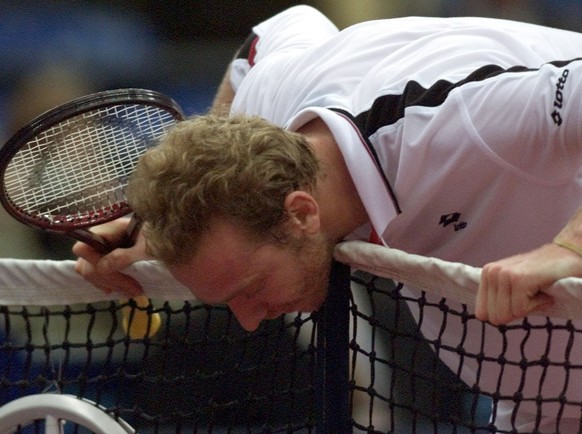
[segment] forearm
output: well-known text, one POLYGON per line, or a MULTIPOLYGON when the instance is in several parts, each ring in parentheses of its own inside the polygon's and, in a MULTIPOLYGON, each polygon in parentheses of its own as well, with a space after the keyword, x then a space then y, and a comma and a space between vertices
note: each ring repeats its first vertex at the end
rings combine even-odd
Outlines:
POLYGON ((554 243, 560 246, 568 249, 582 256, 582 208, 580 208, 567 224, 554 239, 554 243))

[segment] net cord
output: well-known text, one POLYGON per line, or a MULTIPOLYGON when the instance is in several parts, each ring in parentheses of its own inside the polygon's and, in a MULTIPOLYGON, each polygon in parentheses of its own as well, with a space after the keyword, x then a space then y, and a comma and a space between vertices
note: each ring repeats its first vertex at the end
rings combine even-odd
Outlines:
MULTIPOLYGON (((395 280, 409 286, 435 294, 465 304, 470 312, 474 312, 476 295, 479 282, 481 269, 460 263, 412 254, 399 250, 360 241, 347 241, 337 245, 334 252, 334 258, 352 268, 395 280)), ((98 302, 118 299, 120 295, 116 293, 108 294, 94 287, 74 271, 74 260, 61 261, 14 259, 0 259, 0 305, 53 305, 98 302)), ((148 297, 164 301, 183 301, 196 299, 189 289, 177 282, 158 261, 142 261, 129 266, 125 272, 139 281, 148 297)), ((554 283, 544 291, 555 298, 555 303, 550 309, 532 315, 538 315, 576 320, 582 318, 582 278, 567 277, 554 283)))
MULTIPOLYGON (((74 269, 75 261, 69 260, 60 261, 46 260, 0 259, 0 305, 30 305, 45 306, 82 303, 90 303, 102 301, 117 300, 121 297, 119 293, 107 293, 98 289, 82 278, 74 269)), ((186 301, 195 299, 190 291, 174 279, 168 271, 159 263, 155 261, 142 261, 129 266, 124 272, 140 282, 146 295, 153 299, 168 301, 186 301)))
MULTIPOLYGON (((353 268, 383 277, 389 278, 414 288, 432 293, 466 305, 468 310, 473 313, 475 309, 476 296, 481 274, 480 268, 457 262, 450 262, 436 258, 412 254, 396 249, 359 241, 348 241, 337 245, 334 252, 335 259, 348 265, 353 268)), ((543 291, 556 299, 554 305, 545 311, 532 313, 531 315, 554 317, 576 320, 582 318, 582 278, 569 277, 557 281, 543 291)))

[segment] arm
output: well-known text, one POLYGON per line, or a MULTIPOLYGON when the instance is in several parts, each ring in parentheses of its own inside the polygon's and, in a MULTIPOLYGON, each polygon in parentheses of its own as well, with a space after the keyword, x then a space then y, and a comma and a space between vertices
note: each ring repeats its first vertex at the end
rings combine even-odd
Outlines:
POLYGON ((554 242, 546 244, 530 252, 514 256, 487 264, 483 269, 476 302, 476 315, 478 319, 490 322, 495 325, 504 324, 523 317, 535 310, 542 310, 550 306, 553 302, 552 298, 541 291, 560 278, 572 276, 577 277, 582 277, 582 208, 574 216, 556 237, 554 242))
POLYGON ((230 64, 220 84, 209 112, 213 114, 226 114, 229 112, 231 104, 234 98, 235 94, 234 90, 230 81, 230 64))

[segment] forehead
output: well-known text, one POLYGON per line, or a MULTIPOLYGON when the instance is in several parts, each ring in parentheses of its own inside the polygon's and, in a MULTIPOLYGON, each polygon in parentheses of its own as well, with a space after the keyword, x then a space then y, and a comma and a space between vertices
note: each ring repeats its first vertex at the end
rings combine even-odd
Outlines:
POLYGON ((202 236, 199 249, 194 257, 186 263, 176 266, 170 266, 169 269, 176 279, 189 288, 198 299, 209 304, 223 303, 233 297, 237 291, 256 275, 260 270, 261 265, 254 260, 255 254, 260 245, 249 237, 239 228, 234 223, 219 221, 212 225, 209 231, 202 236))

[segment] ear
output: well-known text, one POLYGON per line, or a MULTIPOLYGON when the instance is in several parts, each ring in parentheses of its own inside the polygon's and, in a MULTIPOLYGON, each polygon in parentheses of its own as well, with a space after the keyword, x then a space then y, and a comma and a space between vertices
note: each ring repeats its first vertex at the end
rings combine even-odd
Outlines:
POLYGON ((318 203, 312 195, 304 191, 293 191, 287 195, 284 204, 289 218, 288 223, 291 231, 299 235, 303 233, 314 234, 320 230, 320 212, 318 203))

